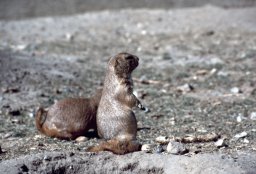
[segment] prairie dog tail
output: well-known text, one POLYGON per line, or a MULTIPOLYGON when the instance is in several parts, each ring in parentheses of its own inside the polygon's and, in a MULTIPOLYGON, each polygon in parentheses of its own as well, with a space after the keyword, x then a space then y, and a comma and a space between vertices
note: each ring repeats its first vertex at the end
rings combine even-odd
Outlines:
POLYGON ((106 151, 110 151, 115 154, 122 155, 133 152, 138 151, 140 151, 141 147, 141 145, 137 142, 135 140, 133 141, 122 141, 114 139, 107 141, 105 141, 96 146, 89 147, 87 150, 89 152, 95 152, 106 151))
POLYGON ((37 128, 40 132, 44 133, 44 130, 43 130, 42 126, 44 123, 46 119, 47 115, 47 111, 45 110, 41 107, 37 110, 35 117, 35 123, 37 128))

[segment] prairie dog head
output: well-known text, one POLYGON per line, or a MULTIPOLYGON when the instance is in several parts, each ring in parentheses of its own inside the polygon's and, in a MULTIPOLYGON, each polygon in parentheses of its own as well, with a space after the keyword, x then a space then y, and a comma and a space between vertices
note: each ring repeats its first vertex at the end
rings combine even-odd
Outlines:
POLYGON ((137 56, 127 53, 120 53, 110 59, 108 65, 110 69, 114 70, 115 74, 120 77, 126 76, 130 74, 139 64, 139 58, 137 56))

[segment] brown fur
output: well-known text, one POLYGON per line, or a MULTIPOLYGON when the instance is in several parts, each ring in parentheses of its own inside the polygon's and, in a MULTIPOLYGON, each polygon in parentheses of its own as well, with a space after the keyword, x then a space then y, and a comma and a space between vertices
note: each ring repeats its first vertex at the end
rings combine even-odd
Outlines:
POLYGON ((90 129, 96 129, 96 115, 98 106, 101 96, 102 90, 98 90, 95 96, 91 98, 69 98, 61 100, 56 103, 46 110, 42 108, 39 108, 36 114, 35 121, 36 126, 39 131, 44 134, 51 137, 56 137, 62 139, 74 139, 85 134, 90 129))
POLYGON ((112 139, 110 140, 101 142, 100 145, 92 147, 91 147, 87 150, 91 152, 109 151, 114 152, 112 153, 122 155, 124 154, 132 152, 137 151, 140 149, 141 149, 141 145, 138 142, 134 141, 122 141, 114 139, 112 139))
POLYGON ((104 142, 97 146, 89 148, 88 151, 95 152, 107 150, 117 154, 123 154, 131 152, 140 150, 140 145, 136 142, 137 126, 137 122, 132 108, 136 106, 142 108, 140 102, 133 93, 133 84, 131 76, 132 71, 138 66, 139 59, 135 56, 127 53, 121 53, 109 59, 108 67, 105 78, 101 101, 100 101, 96 119, 97 125, 98 135, 102 138, 110 141, 104 142))

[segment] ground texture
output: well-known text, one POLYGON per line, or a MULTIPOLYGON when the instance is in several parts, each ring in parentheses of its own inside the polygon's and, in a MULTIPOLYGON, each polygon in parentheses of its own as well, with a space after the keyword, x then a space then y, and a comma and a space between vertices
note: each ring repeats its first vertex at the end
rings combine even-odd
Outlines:
POLYGON ((256 8, 232 9, 223 9, 210 6, 205 7, 171 10, 130 10, 97 12, 67 17, 43 18, 8 22, 0 20, 0 125, 0 144, 2 151, 0 155, 0 170, 12 173, 29 171, 30 172, 52 173, 57 172, 82 173, 86 170, 98 173, 104 171, 122 173, 168 173, 174 171, 182 173, 242 173, 253 173, 256 168, 255 160, 256 148, 256 20, 256 8), (98 138, 89 138, 86 142, 64 141, 46 137, 37 132, 34 125, 34 113, 36 108, 40 106, 50 106, 54 101, 67 97, 88 97, 98 88, 102 86, 107 61, 110 56, 123 51, 132 53, 140 57, 140 65, 133 75, 135 92, 144 104, 150 108, 151 112, 145 113, 135 110, 138 123, 138 142, 154 145, 156 149, 151 153, 139 152, 122 156, 116 156, 109 153, 102 153, 98 155, 84 152, 86 148, 99 142, 98 138), (171 138, 179 138, 209 135, 214 133, 218 135, 218 139, 223 139, 224 143, 220 147, 216 146, 215 141, 199 141, 185 144, 189 150, 187 154, 180 156, 168 155, 165 150, 166 146, 161 146, 165 152, 159 154, 159 147, 154 138, 164 136, 171 138))

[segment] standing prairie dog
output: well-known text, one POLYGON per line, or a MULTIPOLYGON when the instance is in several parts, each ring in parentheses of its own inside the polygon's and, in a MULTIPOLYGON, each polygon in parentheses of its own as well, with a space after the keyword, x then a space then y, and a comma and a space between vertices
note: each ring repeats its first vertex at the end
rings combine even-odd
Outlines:
POLYGON ((97 130, 96 125, 96 115, 99 102, 101 97, 102 89, 99 89, 93 97, 89 98, 69 98, 58 101, 47 109, 39 108, 36 114, 35 119, 35 123, 38 130, 42 133, 48 136, 52 137, 56 137, 62 139, 74 139, 87 133, 89 129, 97 130))
POLYGON ((135 56, 128 53, 120 53, 115 56, 111 58, 108 63, 108 68, 106 74, 102 95, 99 105, 96 118, 98 136, 108 141, 104 141, 97 146, 91 147, 87 151, 93 152, 106 151, 110 151, 116 154, 123 154, 140 150, 141 145, 136 141, 137 127, 137 123, 134 112, 132 110, 133 107, 138 107, 143 110, 145 109, 140 102, 133 93, 133 83, 131 75, 132 71, 138 66, 139 62, 139 58, 135 56))

